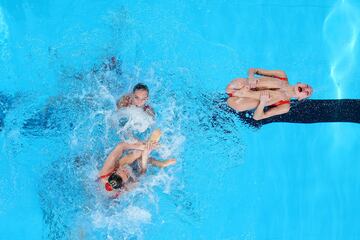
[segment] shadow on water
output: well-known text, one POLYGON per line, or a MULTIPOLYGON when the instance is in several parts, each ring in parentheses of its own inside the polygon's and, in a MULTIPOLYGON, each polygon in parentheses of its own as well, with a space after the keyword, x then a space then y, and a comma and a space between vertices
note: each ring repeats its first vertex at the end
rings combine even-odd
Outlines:
POLYGON ((83 211, 86 193, 80 178, 73 177, 80 173, 78 173, 74 163, 73 164, 69 158, 61 159, 61 163, 57 162, 52 165, 43 175, 41 180, 42 184, 39 187, 39 195, 43 213, 43 218, 47 228, 46 239, 63 239, 69 238, 69 234, 70 234, 74 224, 73 220, 77 215, 83 211))
POLYGON ((0 94, 0 130, 1 132, 4 127, 4 123, 7 111, 11 108, 12 102, 12 98, 1 93, 0 94))
POLYGON ((220 127, 225 125, 221 123, 229 121, 224 112, 229 113, 238 117, 242 123, 251 128, 257 129, 266 124, 278 122, 295 123, 302 123, 306 124, 313 123, 340 122, 360 123, 360 99, 340 99, 318 100, 291 101, 291 108, 289 113, 257 121, 253 119, 253 111, 237 112, 229 108, 226 103, 227 98, 219 95, 214 97, 212 100, 212 107, 215 108, 211 117, 212 125, 220 127))

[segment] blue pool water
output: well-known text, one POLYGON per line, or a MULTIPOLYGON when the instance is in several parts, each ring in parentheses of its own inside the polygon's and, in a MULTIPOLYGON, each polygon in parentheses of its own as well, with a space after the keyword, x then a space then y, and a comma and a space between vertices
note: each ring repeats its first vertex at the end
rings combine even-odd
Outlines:
POLYGON ((213 102, 233 78, 246 75, 247 68, 285 69, 292 84, 302 80, 315 88, 313 99, 360 98, 359 43, 360 3, 356 1, 257 0, 253 1, 88 1, 0 0, 0 173, 0 230, 2 239, 303 239, 359 239, 360 207, 360 176, 359 125, 350 123, 299 124, 277 123, 264 126, 258 130, 246 127, 235 117, 217 109, 213 102), (116 99, 140 81, 149 85, 152 105, 157 111, 157 126, 164 131, 160 157, 177 157, 178 163, 165 171, 151 170, 136 190, 115 201, 110 201, 99 194, 94 179, 107 154, 120 139, 117 126, 113 120, 116 99), (119 61, 118 68, 112 71, 101 66, 115 55, 119 61))

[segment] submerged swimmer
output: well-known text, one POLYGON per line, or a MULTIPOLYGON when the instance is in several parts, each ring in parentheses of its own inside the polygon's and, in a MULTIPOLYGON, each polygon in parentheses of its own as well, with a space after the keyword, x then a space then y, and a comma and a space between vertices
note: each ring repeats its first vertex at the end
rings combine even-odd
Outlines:
POLYGON ((141 83, 139 83, 134 86, 132 93, 126 95, 121 97, 117 102, 117 107, 118 111, 119 109, 128 107, 133 106, 137 107, 142 108, 144 112, 145 112, 153 118, 155 118, 155 113, 153 109, 147 104, 147 102, 149 98, 149 90, 147 86, 141 83))
POLYGON ((310 97, 313 91, 311 86, 303 83, 298 83, 294 85, 289 84, 287 76, 285 72, 281 70, 268 70, 251 68, 248 72, 248 79, 244 78, 239 78, 234 80, 227 86, 226 91, 229 96, 227 102, 229 106, 235 110, 240 112, 255 109, 253 117, 255 120, 259 120, 287 113, 290 109, 290 99, 293 98, 300 100, 310 97), (256 78, 255 79, 254 74, 258 75, 263 77, 256 78))
POLYGON ((108 156, 102 168, 98 174, 98 178, 104 186, 105 190, 110 193, 112 197, 118 197, 122 192, 131 190, 135 187, 140 175, 145 173, 149 163, 159 168, 163 168, 176 163, 176 159, 170 159, 162 161, 149 157, 151 151, 157 147, 161 132, 157 130, 152 133, 149 139, 145 144, 140 142, 134 143, 132 144, 123 142, 118 144, 112 152, 108 156), (126 154, 123 153, 132 149, 133 151, 126 154))

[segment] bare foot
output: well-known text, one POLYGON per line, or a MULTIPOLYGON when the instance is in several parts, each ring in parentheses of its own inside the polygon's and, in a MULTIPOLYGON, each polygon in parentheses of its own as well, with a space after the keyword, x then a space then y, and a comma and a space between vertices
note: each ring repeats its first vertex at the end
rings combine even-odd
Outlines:
POLYGON ((165 167, 172 165, 174 165, 176 163, 176 159, 174 157, 173 159, 169 159, 163 162, 165 163, 164 166, 165 167))

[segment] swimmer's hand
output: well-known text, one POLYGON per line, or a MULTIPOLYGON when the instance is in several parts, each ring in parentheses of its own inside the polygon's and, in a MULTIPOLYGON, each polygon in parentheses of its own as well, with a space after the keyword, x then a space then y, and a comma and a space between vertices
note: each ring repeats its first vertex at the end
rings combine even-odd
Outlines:
POLYGON ((249 89, 253 89, 257 88, 257 83, 258 85, 259 80, 253 77, 251 79, 249 76, 248 81, 248 85, 247 85, 249 89))
POLYGON ((271 99, 270 92, 268 91, 261 91, 260 96, 260 104, 265 104, 271 99))
POLYGON ((254 76, 256 69, 254 68, 250 68, 248 71, 248 77, 249 79, 254 78, 254 76))
POLYGON ((149 153, 153 151, 153 150, 158 148, 160 145, 159 143, 155 142, 147 142, 145 145, 145 149, 143 149, 149 153))

